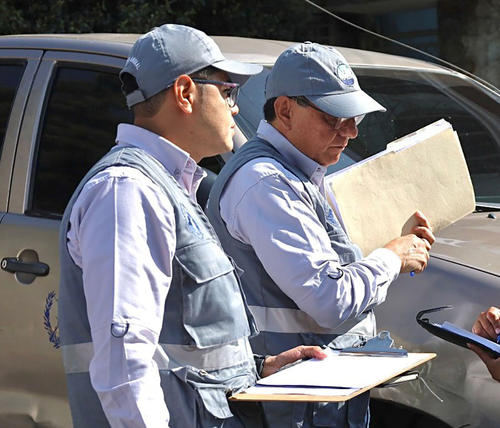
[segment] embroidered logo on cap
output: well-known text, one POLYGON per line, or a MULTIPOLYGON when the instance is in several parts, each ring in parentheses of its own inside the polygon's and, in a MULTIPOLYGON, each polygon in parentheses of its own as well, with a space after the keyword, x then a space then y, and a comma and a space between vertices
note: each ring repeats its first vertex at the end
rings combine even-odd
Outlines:
POLYGON ((345 85, 351 86, 355 83, 355 78, 354 74, 351 69, 347 64, 341 63, 337 68, 336 73, 338 77, 345 85))

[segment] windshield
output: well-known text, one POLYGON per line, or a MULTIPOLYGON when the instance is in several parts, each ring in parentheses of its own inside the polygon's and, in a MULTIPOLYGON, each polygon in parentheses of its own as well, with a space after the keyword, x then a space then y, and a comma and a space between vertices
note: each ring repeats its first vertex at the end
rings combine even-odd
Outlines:
MULTIPOLYGON (((500 96, 481 87, 471 80, 460 76, 424 71, 357 68, 355 72, 363 89, 388 109, 386 113, 373 113, 366 116, 359 126, 359 136, 351 141, 338 163, 327 168, 329 174, 385 149, 387 143, 403 136, 442 118, 448 121, 458 133, 473 183, 477 201, 485 203, 500 203, 500 96)), ((270 70, 266 69, 260 75, 252 77, 242 89, 238 104, 240 108, 240 114, 235 117, 238 125, 247 138, 253 136, 263 113, 265 79, 270 70)))

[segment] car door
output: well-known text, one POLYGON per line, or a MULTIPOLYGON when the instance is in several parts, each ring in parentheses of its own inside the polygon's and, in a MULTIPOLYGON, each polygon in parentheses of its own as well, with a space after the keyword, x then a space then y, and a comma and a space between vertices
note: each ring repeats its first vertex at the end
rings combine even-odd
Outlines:
MULTIPOLYGON (((2 395, 0 404, 9 414, 18 413, 19 421, 31 418, 40 423, 50 421, 53 426, 66 427, 71 425, 59 344, 57 321, 57 295, 59 275, 58 246, 58 228, 64 208, 72 192, 89 167, 114 144, 116 125, 123 121, 130 122, 131 116, 125 105, 117 75, 124 62, 121 58, 75 52, 47 51, 43 56, 25 104, 24 116, 19 120, 17 147, 5 147, 11 159, 12 179, 9 186, 0 183, 0 193, 3 212, 0 227, 0 259, 4 260, 0 274, 0 326, 2 395)), ((11 128, 12 118, 7 132, 16 133, 11 128)), ((9 175, 2 164, 2 174, 9 175)))

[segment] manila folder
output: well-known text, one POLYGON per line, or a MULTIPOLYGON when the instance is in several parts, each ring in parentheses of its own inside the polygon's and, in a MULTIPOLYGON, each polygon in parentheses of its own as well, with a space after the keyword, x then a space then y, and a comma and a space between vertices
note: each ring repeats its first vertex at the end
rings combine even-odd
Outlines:
POLYGON ((395 238, 410 232, 415 223, 411 217, 416 210, 421 210, 430 221, 435 233, 475 210, 475 196, 469 173, 457 134, 448 122, 442 119, 389 144, 386 150, 327 177, 325 181, 325 187, 329 201, 339 217, 352 241, 360 246, 365 255, 395 238))

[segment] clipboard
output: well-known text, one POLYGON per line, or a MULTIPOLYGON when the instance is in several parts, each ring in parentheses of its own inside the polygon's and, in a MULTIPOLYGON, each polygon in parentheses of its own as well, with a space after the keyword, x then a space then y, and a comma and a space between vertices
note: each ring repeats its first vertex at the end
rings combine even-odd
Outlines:
POLYGON ((424 315, 430 313, 454 308, 451 306, 444 306, 440 307, 419 311, 416 317, 417 323, 432 334, 449 342, 468 349, 467 343, 473 344, 491 353, 496 358, 500 357, 500 344, 494 342, 481 336, 479 336, 467 330, 461 328, 451 323, 447 322, 440 324, 430 322, 428 318, 423 318, 424 315))
POLYGON ((435 353, 408 353, 407 357, 359 355, 343 355, 339 352, 330 350, 331 354, 324 360, 308 360, 282 370, 266 378, 259 380, 255 386, 233 395, 228 399, 236 401, 269 401, 314 402, 340 402, 349 400, 363 393, 415 368, 436 357, 435 353), (332 380, 338 372, 342 385, 327 384, 330 380, 328 375, 333 373, 332 380), (308 368, 313 364, 318 364, 317 370, 313 371, 314 375, 309 376, 308 368), (349 377, 354 378, 353 385, 349 385, 349 377), (285 384, 281 384, 282 379, 289 379, 285 384), (307 384, 302 384, 305 377, 307 384))

